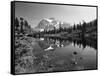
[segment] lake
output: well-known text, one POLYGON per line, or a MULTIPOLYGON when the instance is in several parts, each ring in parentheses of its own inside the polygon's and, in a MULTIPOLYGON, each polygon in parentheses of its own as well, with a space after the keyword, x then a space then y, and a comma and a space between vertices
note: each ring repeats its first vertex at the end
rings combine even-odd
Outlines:
MULTIPOLYGON (((52 38, 48 37, 50 38, 36 38, 37 45, 38 44, 41 48, 42 52, 39 52, 35 54, 36 58, 36 60, 34 60, 35 65, 33 66, 37 66, 35 68, 35 72, 52 72, 65 71, 69 71, 84 70, 92 70, 97 69, 97 50, 96 45, 91 44, 94 42, 90 42, 86 40, 72 39, 74 40, 70 39, 66 39, 52 38)), ((94 44, 96 44, 95 41, 94 44)))

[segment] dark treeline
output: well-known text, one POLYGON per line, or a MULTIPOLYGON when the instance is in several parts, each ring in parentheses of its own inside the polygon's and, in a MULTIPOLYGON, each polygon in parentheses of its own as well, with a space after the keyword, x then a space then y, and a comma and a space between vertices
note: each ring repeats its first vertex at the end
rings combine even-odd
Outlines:
POLYGON ((45 30, 44 28, 44 31, 40 32, 41 31, 37 32, 33 32, 33 30, 29 24, 28 24, 27 20, 23 19, 25 18, 20 17, 19 20, 16 16, 15 21, 15 30, 16 32, 25 34, 26 33, 33 35, 35 37, 40 36, 44 36, 46 33, 47 35, 50 34, 48 35, 53 34, 57 35, 58 34, 63 37, 63 36, 66 37, 73 37, 71 36, 78 37, 91 37, 89 36, 96 38, 97 38, 97 19, 96 19, 92 21, 87 23, 86 23, 84 20, 82 24, 81 22, 78 24, 73 24, 75 25, 68 27, 70 28, 65 28, 67 27, 63 28, 61 27, 61 23, 59 23, 59 28, 57 29, 56 30, 55 26, 53 30, 45 30))
POLYGON ((27 20, 23 19, 25 18, 20 17, 19 20, 16 16, 15 21, 15 32, 18 34, 22 33, 23 34, 31 33, 32 32, 32 28, 31 27, 28 23, 27 20))

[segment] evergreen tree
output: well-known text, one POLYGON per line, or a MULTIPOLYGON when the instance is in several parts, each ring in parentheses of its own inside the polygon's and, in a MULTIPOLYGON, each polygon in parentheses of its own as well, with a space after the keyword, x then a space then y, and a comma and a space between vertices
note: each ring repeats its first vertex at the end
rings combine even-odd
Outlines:
POLYGON ((17 17, 15 19, 15 30, 18 30, 19 25, 19 21, 17 17))
POLYGON ((28 25, 28 23, 25 19, 24 25, 25 23, 25 29, 27 29, 28 25))
POLYGON ((23 32, 23 27, 24 23, 23 20, 25 20, 21 17, 20 16, 21 23, 20 21, 21 30, 20 28, 21 32, 23 32))
POLYGON ((76 26, 75 28, 75 23, 73 26, 73 30, 75 30, 76 26))

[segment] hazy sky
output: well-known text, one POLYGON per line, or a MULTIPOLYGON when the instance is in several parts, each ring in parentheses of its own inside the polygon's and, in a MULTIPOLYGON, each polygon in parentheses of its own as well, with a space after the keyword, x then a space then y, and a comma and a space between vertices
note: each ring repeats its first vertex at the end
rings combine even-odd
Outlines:
POLYGON ((37 25, 43 18, 50 18, 52 17, 60 21, 62 21, 70 23, 72 26, 75 22, 76 24, 78 23, 83 21, 81 20, 85 20, 87 22, 92 21, 90 20, 96 19, 96 7, 90 7, 78 6, 62 5, 57 5, 43 4, 27 3, 22 3, 16 2, 15 5, 15 13, 16 17, 22 17, 26 20, 27 20, 29 24, 33 27, 37 25))

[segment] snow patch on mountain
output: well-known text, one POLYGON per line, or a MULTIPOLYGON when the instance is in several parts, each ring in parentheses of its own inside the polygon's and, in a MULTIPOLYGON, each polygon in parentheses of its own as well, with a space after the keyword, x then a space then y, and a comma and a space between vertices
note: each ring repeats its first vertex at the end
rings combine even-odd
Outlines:
POLYGON ((46 18, 43 19, 51 23, 53 20, 46 18))

